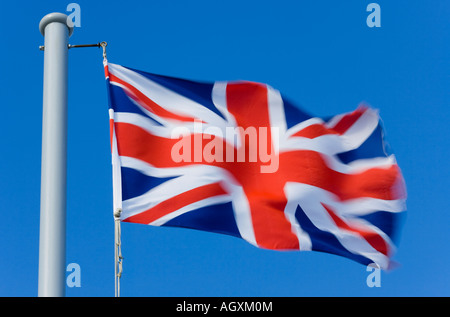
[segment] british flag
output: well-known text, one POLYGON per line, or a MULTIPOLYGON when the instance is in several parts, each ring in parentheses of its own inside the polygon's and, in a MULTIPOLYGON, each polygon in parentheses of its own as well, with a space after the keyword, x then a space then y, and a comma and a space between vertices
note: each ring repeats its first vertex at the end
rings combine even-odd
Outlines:
POLYGON ((378 112, 370 107, 361 105, 355 111, 327 118, 312 117, 288 101, 275 89, 266 84, 244 81, 197 82, 153 74, 105 62, 105 73, 109 94, 111 139, 113 170, 114 208, 121 211, 120 221, 158 226, 183 227, 237 236, 260 248, 279 250, 312 250, 340 255, 366 265, 373 263, 384 269, 388 268, 395 250, 394 241, 400 228, 400 217, 405 210, 406 191, 402 175, 394 156, 387 148, 378 112))

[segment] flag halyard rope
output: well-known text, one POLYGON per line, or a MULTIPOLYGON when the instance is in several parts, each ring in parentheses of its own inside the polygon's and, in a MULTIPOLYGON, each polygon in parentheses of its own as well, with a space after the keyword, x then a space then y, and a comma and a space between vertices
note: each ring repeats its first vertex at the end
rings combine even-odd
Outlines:
POLYGON ((120 280, 122 273, 122 268, 123 258, 121 250, 121 234, 120 217, 121 209, 117 209, 114 213, 115 236, 115 297, 120 297, 120 280))
MULTIPOLYGON (((121 248, 121 223, 120 216, 122 211, 121 198, 121 191, 120 168, 119 158, 118 154, 114 128, 114 112, 111 108, 109 111, 110 120, 112 121, 111 131, 111 148, 113 171, 113 196, 114 236, 114 251, 115 273, 115 297, 120 297, 120 281, 123 269, 123 258, 121 248)), ((107 57, 106 50, 107 42, 99 42, 97 46, 103 48, 103 63, 105 71, 105 76, 107 80, 109 78, 107 57)))

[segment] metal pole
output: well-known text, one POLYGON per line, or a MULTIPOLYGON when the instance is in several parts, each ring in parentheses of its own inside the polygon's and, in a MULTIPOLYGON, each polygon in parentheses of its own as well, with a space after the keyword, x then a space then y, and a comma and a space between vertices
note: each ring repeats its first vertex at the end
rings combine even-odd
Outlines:
POLYGON ((67 81, 68 39, 74 30, 67 22, 67 15, 60 13, 51 13, 42 18, 39 25, 40 31, 45 38, 44 69, 43 100, 42 144, 40 225, 38 297, 58 297, 65 296, 65 272, 66 212, 66 170, 67 114, 67 81))

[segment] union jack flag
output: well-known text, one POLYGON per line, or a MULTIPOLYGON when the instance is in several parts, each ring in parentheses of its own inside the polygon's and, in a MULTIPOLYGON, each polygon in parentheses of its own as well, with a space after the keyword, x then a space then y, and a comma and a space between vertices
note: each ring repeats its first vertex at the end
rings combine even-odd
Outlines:
POLYGON ((394 239, 399 230, 399 217, 405 211, 406 191, 400 170, 392 153, 388 153, 378 112, 362 104, 355 111, 327 118, 312 117, 283 98, 277 90, 265 84, 243 81, 203 83, 153 74, 105 62, 105 73, 109 94, 111 139, 113 172, 114 209, 121 210, 120 221, 160 226, 183 227, 231 235, 241 238, 258 247, 276 250, 312 250, 340 255, 366 265, 374 263, 383 269, 387 269, 395 250, 394 239))

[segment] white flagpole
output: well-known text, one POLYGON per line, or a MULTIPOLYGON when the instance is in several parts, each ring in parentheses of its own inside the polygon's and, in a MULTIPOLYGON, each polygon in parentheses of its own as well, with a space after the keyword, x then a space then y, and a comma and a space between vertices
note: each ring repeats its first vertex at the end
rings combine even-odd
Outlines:
POLYGON ((69 26, 66 15, 61 13, 51 13, 42 18, 39 25, 40 31, 45 38, 43 100, 42 143, 40 224, 38 297, 58 297, 65 296, 66 207, 66 172, 67 122, 68 40, 73 31, 73 26, 69 26))

